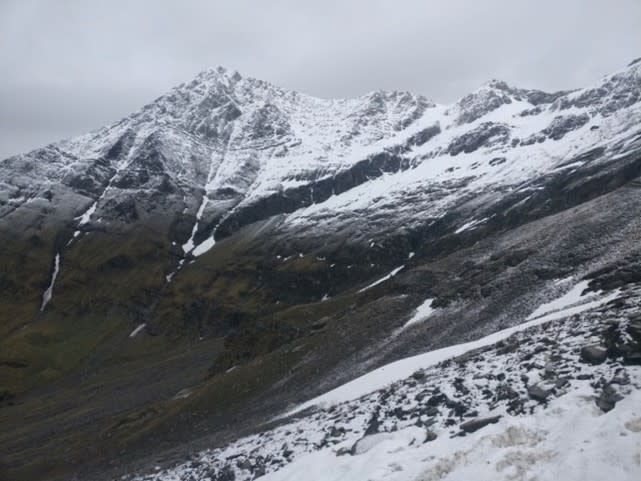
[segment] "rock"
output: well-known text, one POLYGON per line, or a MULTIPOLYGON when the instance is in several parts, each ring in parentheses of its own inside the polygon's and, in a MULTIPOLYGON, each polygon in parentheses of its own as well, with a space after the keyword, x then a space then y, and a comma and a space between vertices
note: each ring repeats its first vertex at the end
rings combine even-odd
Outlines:
POLYGON ((522 414, 524 411, 525 398, 516 398, 511 400, 510 400, 507 405, 507 411, 511 414, 515 415, 518 414, 522 414))
POLYGON ((476 418, 461 424, 460 427, 463 431, 467 433, 471 433, 476 431, 490 424, 497 423, 501 417, 500 415, 495 416, 476 418))
POLYGON ((415 400, 419 402, 420 402, 427 397, 432 395, 432 391, 430 390, 424 390, 415 395, 415 400))
POLYGON ((346 447, 343 447, 336 451, 336 456, 342 456, 351 454, 351 449, 346 447))
POLYGON ((570 131, 578 129, 587 123, 590 119, 590 117, 584 113, 579 115, 568 115, 555 117, 549 125, 542 132, 550 138, 554 140, 558 140, 565 136, 570 131))
POLYGON ((641 342, 641 319, 634 319, 636 320, 630 322, 627 329, 629 335, 634 339, 639 342, 641 342))
POLYGON ((419 413, 431 417, 438 415, 440 411, 439 411, 438 407, 434 406, 424 406, 419 409, 419 413))
POLYGON ((641 352, 629 352, 625 354, 624 353, 623 359, 624 363, 630 365, 641 365, 641 352))
POLYGON ((555 378, 557 374, 556 373, 556 367, 551 363, 549 363, 545 366, 543 376, 547 378, 555 378))
POLYGON ((294 451, 290 449, 286 443, 282 445, 282 456, 285 458, 289 458, 294 452, 294 451))
POLYGON ((607 356, 607 351, 601 347, 592 345, 594 346, 584 346, 581 350, 581 357, 582 361, 587 363, 594 364, 601 364, 606 360, 607 356))
POLYGON ((612 379, 610 384, 626 385, 630 384, 630 379, 627 373, 625 372, 621 372, 623 373, 617 373, 612 379))
POLYGON ((505 400, 514 399, 519 397, 518 393, 508 384, 504 384, 497 385, 496 391, 493 398, 497 401, 505 400))
POLYGON ((379 410, 376 410, 372 415, 369 422, 365 432, 365 436, 372 435, 379 432, 379 410))
POLYGON ((448 153, 453 156, 463 153, 471 153, 482 147, 488 147, 499 144, 505 143, 509 138, 509 128, 503 124, 489 122, 485 122, 478 127, 463 134, 453 140, 448 148, 448 153))
POLYGON ((251 470, 253 466, 251 462, 248 458, 245 458, 245 459, 237 461, 236 466, 240 469, 247 470, 251 470))
POLYGON ((220 471, 218 471, 212 479, 216 481, 235 481, 236 478, 234 470, 229 465, 225 465, 220 471))
POLYGON ((431 430, 427 430, 426 432, 426 436, 424 442, 425 443, 433 441, 436 439, 437 439, 437 434, 435 433, 431 430))
POLYGON ((378 433, 364 436, 355 442, 350 451, 350 454, 357 455, 365 453, 380 443, 389 439, 393 439, 393 434, 382 432, 378 433))
POLYGON ((570 380, 566 377, 561 377, 554 380, 554 385, 556 388, 560 388, 568 384, 570 380))
POLYGON ((539 383, 528 387, 528 394, 531 398, 540 402, 545 402, 549 396, 554 390, 555 386, 541 383, 539 383))
POLYGON ((607 412, 613 409, 618 401, 622 400, 623 398, 610 384, 604 385, 604 387, 600 395, 596 400, 596 404, 603 412, 607 412))
POLYGON ((469 394, 469 390, 464 384, 464 380, 461 378, 456 378, 453 383, 453 386, 458 394, 461 395, 465 395, 469 394))
POLYGON ((396 407, 391 411, 391 415, 397 418, 398 419, 402 420, 407 418, 407 416, 411 414, 411 411, 407 411, 401 407, 396 407))
POLYGON ((457 124, 461 125, 476 120, 504 104, 511 103, 511 99, 503 92, 500 93, 493 89, 489 89, 469 94, 461 99, 459 103, 461 111, 457 119, 457 124))

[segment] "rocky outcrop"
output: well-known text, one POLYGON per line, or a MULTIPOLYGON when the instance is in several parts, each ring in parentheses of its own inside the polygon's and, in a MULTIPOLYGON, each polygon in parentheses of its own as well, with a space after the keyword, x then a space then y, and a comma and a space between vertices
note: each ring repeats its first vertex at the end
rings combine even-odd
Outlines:
POLYGON ((482 123, 476 128, 453 140, 449 146, 447 151, 450 155, 455 156, 461 153, 472 153, 483 147, 489 148, 498 145, 505 144, 509 139, 510 133, 509 129, 506 125, 493 123, 482 123))

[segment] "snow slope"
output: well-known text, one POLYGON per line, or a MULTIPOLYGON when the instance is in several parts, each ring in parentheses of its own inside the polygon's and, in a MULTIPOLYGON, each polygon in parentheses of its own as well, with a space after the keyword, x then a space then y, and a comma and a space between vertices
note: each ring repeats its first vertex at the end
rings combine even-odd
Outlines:
POLYGON ((480 481, 505 481, 537 479, 541 481, 614 479, 622 481, 639 479, 641 475, 641 391, 636 390, 608 413, 601 412, 591 399, 592 390, 584 385, 561 398, 553 399, 545 410, 536 411, 532 416, 505 419, 465 437, 442 437, 425 444, 425 432, 417 427, 411 427, 391 433, 380 439, 365 452, 352 456, 337 456, 331 447, 304 456, 280 470, 261 478, 267 481, 331 481, 383 480, 392 481, 455 481, 472 479, 480 481))
MULTIPOLYGON (((353 400, 372 392, 383 388, 399 380, 407 377, 419 369, 424 369, 472 350, 492 345, 511 336, 516 332, 554 320, 595 308, 616 298, 620 292, 616 291, 607 295, 597 296, 590 301, 581 303, 577 306, 561 309, 568 304, 559 302, 544 304, 536 312, 541 308, 546 313, 550 312, 549 305, 560 306, 555 312, 542 316, 529 316, 535 319, 519 325, 499 331, 477 340, 466 343, 451 346, 393 362, 372 371, 356 379, 307 402, 290 411, 285 415, 291 415, 314 406, 320 405, 327 406, 353 400)), ((570 297, 576 302, 581 300, 574 295, 578 288, 580 293, 585 288, 587 283, 581 282, 557 301, 565 300, 570 297)))
POLYGON ((542 479, 595 480, 608 476, 620 480, 636 480, 641 474, 641 408, 641 366, 624 364, 620 358, 610 358, 606 362, 592 363, 583 360, 583 347, 597 345, 614 326, 624 339, 628 316, 641 307, 641 290, 638 286, 603 294, 597 299, 538 318, 523 325, 465 345, 456 346, 419 356, 406 366, 403 360, 364 376, 367 382, 350 383, 326 397, 337 403, 302 414, 281 425, 222 447, 194 454, 187 463, 132 479, 149 481, 253 479, 280 480, 459 480, 463 479, 512 480, 542 479), (610 307, 616 299, 617 310, 610 307))

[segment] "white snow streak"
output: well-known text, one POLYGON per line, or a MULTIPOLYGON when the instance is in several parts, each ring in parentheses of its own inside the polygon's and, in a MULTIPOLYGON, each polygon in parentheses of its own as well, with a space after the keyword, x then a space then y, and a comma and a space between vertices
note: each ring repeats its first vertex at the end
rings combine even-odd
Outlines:
POLYGON ((390 273, 383 277, 377 280, 371 284, 359 290, 358 293, 361 293, 384 282, 393 277, 405 267, 404 265, 399 267, 398 267, 391 271, 390 273))
POLYGON ((200 221, 207 205, 209 200, 205 193, 202 200, 196 215, 196 220, 193 226, 192 231, 190 237, 186 243, 182 247, 185 254, 193 250, 195 246, 194 239, 197 233, 200 221))
POLYGON ((54 261, 54 268, 49 286, 45 291, 43 295, 42 303, 40 311, 42 312, 52 297, 53 290, 57 276, 59 272, 60 264, 60 254, 57 252, 54 261))
POLYGON ((488 218, 482 218, 484 219, 477 220, 473 220, 464 224, 455 231, 455 234, 458 234, 467 230, 469 230, 474 228, 478 225, 488 220, 488 218))
POLYGON ((143 323, 139 325, 130 333, 129 338, 133 338, 141 331, 145 328, 146 324, 147 323, 143 323))
POLYGON ((75 219, 79 219, 78 226, 81 226, 86 224, 90 221, 91 217, 95 212, 97 207, 98 202, 96 201, 81 215, 75 219))

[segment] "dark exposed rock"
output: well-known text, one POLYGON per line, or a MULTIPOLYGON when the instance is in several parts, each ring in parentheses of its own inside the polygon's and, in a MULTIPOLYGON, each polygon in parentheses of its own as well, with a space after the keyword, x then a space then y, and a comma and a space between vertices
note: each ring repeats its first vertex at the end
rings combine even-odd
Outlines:
POLYGON ((637 349, 638 350, 634 350, 630 349, 630 351, 624 353, 623 358, 624 363, 630 365, 641 365, 641 351, 637 349))
POLYGON ((350 455, 352 451, 351 448, 346 447, 342 447, 336 451, 336 456, 341 456, 350 455))
POLYGON ((348 169, 339 172, 331 177, 323 177, 319 172, 318 179, 310 178, 306 184, 264 197, 233 212, 222 220, 216 230, 216 240, 221 239, 230 235, 245 225, 282 213, 289 213, 312 204, 323 202, 333 195, 342 193, 363 183, 381 176, 387 173, 393 173, 410 168, 409 160, 395 153, 387 152, 381 152, 354 164, 348 169))
POLYGON ((221 470, 214 474, 211 478, 214 481, 235 481, 236 478, 235 473, 232 467, 226 464, 221 470))
POLYGON ((497 416, 485 417, 473 419, 469 421, 463 423, 459 426, 463 431, 467 433, 471 433, 476 431, 490 424, 497 423, 502 416, 498 415, 497 416))
POLYGON ((587 363, 594 364, 599 364, 604 362, 607 358, 607 350, 598 346, 585 346, 581 348, 581 357, 582 361, 587 363))
POLYGON ((426 435, 424 441, 424 443, 430 442, 435 440, 438 436, 437 435, 434 431, 430 430, 426 430, 426 435))
POLYGON ((489 165, 494 166, 500 165, 506 162, 506 158, 504 157, 497 157, 495 158, 494 158, 489 161, 489 165))
POLYGON ((596 404, 602 411, 607 412, 613 409, 618 401, 624 398, 609 384, 606 384, 603 388, 600 395, 596 400, 596 404))
POLYGON ((524 111, 520 112, 519 116, 524 117, 541 114, 542 110, 540 107, 535 107, 531 109, 522 110, 524 111))
POLYGON ((365 431, 364 435, 366 436, 374 434, 379 432, 379 427, 380 425, 379 420, 380 410, 376 410, 372 415, 368 423, 368 425, 365 431))
POLYGON ((504 383, 497 386, 494 396, 495 401, 508 400, 514 399, 519 397, 519 394, 508 384, 504 383))
POLYGON ((426 128, 414 134, 408 138, 407 143, 410 146, 420 146, 426 143, 435 136, 439 134, 441 131, 440 125, 438 123, 434 125, 426 128))
POLYGON ((553 140, 559 140, 565 136, 569 132, 578 129, 587 123, 590 119, 589 115, 585 114, 575 115, 557 116, 552 121, 542 132, 545 135, 553 140))
POLYGON ((474 129, 454 139, 450 144, 447 150, 450 155, 455 156, 461 153, 470 153, 475 151, 482 147, 488 147, 499 144, 505 143, 509 138, 510 133, 509 129, 506 125, 490 122, 485 122, 474 129))
POLYGON ((528 386, 527 392, 530 397, 531 398, 540 402, 545 402, 548 398, 554 391, 555 387, 554 385, 551 386, 543 383, 539 383, 534 385, 528 386))

